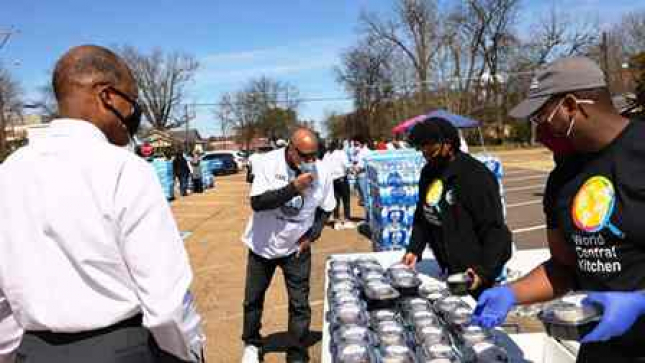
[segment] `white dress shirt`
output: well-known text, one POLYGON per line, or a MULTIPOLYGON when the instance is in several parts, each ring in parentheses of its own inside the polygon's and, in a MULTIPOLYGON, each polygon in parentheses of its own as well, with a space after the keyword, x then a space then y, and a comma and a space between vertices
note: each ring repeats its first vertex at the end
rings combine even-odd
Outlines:
MULTIPOLYGON (((319 207, 328 212, 333 211, 336 206, 333 188, 333 182, 323 162, 317 160, 314 182, 304 193, 295 196, 291 201, 276 209, 254 212, 247 225, 242 241, 255 253, 267 259, 272 259, 288 256, 298 251, 298 241, 313 225, 315 218, 315 211, 319 207)), ((286 161, 285 149, 281 148, 259 156, 254 162, 254 178, 250 193, 251 197, 260 195, 268 191, 280 189, 287 186, 295 177, 295 172, 291 170, 286 161)))
MULTIPOLYGON (((182 304, 193 277, 187 255, 177 227, 153 169, 147 162, 124 149, 110 144, 103 133, 91 123, 82 120, 60 119, 52 122, 45 137, 15 152, 0 167, 0 296, 5 295, 18 326, 27 331, 81 332, 106 327, 138 314, 143 313, 143 325, 150 330, 161 348, 185 360, 195 360, 190 351, 191 338, 184 321, 182 304)), ((0 310, 0 323, 8 312, 0 310)))

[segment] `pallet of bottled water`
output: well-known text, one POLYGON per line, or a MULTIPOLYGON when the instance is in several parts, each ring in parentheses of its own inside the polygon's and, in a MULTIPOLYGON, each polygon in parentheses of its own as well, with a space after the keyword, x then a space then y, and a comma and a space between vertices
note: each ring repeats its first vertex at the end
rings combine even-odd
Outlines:
POLYGON ((502 181, 504 174, 503 164, 499 158, 490 154, 483 153, 471 155, 483 163, 496 177, 499 185, 500 191, 501 200, 503 208, 504 216, 506 216, 506 210, 505 193, 502 181))
POLYGON ((202 182, 205 189, 209 189, 214 187, 214 181, 215 183, 214 176, 215 165, 213 160, 201 160, 202 172, 202 182))
POLYGON ((168 201, 174 198, 174 178, 172 162, 163 159, 157 158, 152 161, 152 165, 156 173, 160 183, 165 196, 168 201))
POLYGON ((366 206, 366 211, 372 236, 373 247, 375 251, 381 251, 405 249, 409 242, 413 218, 418 196, 418 181, 424 162, 422 155, 418 152, 407 150, 390 151, 375 153, 366 159, 368 186, 368 196, 366 206))

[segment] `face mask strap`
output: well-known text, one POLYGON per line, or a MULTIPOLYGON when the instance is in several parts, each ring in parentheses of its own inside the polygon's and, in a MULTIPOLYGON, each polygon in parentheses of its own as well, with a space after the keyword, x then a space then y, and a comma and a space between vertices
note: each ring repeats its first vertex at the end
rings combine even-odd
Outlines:
MULTIPOLYGON (((575 121, 575 116, 572 116, 570 120, 569 126, 565 135, 567 138, 571 136, 576 120, 575 121)), ((595 101, 588 99, 578 99, 573 96, 576 103, 577 104, 595 104, 595 101)))

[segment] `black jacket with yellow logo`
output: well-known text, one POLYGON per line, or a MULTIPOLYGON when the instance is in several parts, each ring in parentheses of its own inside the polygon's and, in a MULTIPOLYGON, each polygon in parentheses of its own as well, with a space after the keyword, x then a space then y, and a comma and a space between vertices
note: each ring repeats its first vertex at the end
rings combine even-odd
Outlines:
POLYGON ((462 272, 471 267, 484 281, 484 286, 491 286, 511 255, 511 234, 505 223, 498 182, 494 175, 484 164, 467 154, 459 152, 449 164, 441 170, 436 170, 427 164, 422 171, 419 183, 419 200, 415 214, 410 244, 407 250, 420 257, 428 243, 441 267, 450 274, 462 272))

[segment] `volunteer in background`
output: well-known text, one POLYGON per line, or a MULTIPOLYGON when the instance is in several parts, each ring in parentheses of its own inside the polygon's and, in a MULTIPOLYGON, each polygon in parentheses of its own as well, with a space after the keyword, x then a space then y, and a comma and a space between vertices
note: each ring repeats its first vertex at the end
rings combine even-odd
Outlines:
POLYGON ((512 306, 551 300, 573 289, 591 292, 584 304, 600 304, 603 309, 602 319, 597 327, 583 338, 577 362, 645 362, 645 317, 645 228, 641 222, 645 203, 645 166, 643 162, 645 130, 645 123, 622 117, 614 108, 602 70, 589 58, 573 57, 555 61, 537 74, 531 85, 528 98, 511 111, 511 116, 530 120, 537 124, 538 138, 560 161, 548 178, 544 199, 547 224, 547 240, 552 257, 518 282, 487 290, 480 298, 473 319, 479 325, 490 327, 501 324, 512 306))
POLYGON ((346 228, 350 229, 357 227, 351 222, 350 205, 350 188, 347 176, 347 172, 350 168, 350 164, 346 153, 343 149, 342 143, 334 140, 330 145, 329 149, 323 161, 325 162, 333 180, 334 192, 336 203, 336 207, 333 214, 334 220, 334 227, 336 230, 346 228), (340 219, 340 207, 342 203, 344 219, 340 219))
POLYGON ((365 137, 359 135, 359 136, 354 137, 353 141, 355 149, 354 151, 355 155, 353 162, 353 172, 356 176, 356 180, 359 191, 360 199, 358 204, 362 206, 366 204, 366 198, 368 197, 367 190, 368 187, 366 173, 366 159, 371 153, 368 143, 365 137))
POLYGON ((192 170, 191 174, 193 187, 193 193, 203 193, 203 173, 202 169, 200 151, 195 151, 191 160, 190 165, 192 170))
POLYGON ((306 346, 311 317, 309 299, 311 264, 311 252, 310 245, 320 237, 323 227, 336 205, 334 198, 333 182, 323 162, 317 161, 318 141, 314 133, 301 127, 292 134, 288 147, 275 150, 261 156, 253 162, 254 180, 251 188, 250 199, 253 212, 242 239, 249 249, 248 256, 244 305, 243 340, 245 345, 242 361, 246 363, 258 362, 262 355, 261 325, 265 295, 277 267, 282 268, 289 298, 289 318, 288 329, 294 344, 287 350, 287 362, 308 362, 309 358, 306 346))
POLYGON ((180 194, 187 197, 188 183, 190 176, 190 169, 187 161, 181 151, 177 151, 174 158, 173 163, 173 171, 174 177, 178 179, 179 183, 180 190, 180 194))
POLYGON ((45 137, 15 152, 0 167, 0 301, 5 297, 10 309, 0 308, 0 322, 11 312, 24 334, 16 356, 19 362, 120 362, 201 361, 203 336, 195 313, 186 315, 186 309, 192 309, 192 298, 188 290, 192 279, 192 272, 182 240, 153 168, 144 160, 124 148, 138 129, 141 118, 136 82, 126 64, 116 55, 107 49, 95 46, 80 46, 72 49, 59 60, 54 70, 53 85, 60 117, 52 122, 45 137), (184 320, 196 316, 194 323, 184 320))
POLYGON ((419 183, 419 200, 415 213, 410 244, 402 262, 413 267, 421 258, 426 245, 430 246, 441 269, 450 274, 467 272, 473 280, 470 290, 472 295, 477 296, 485 289, 492 286, 510 257, 512 238, 504 220, 499 187, 496 177, 484 164, 467 154, 460 151, 460 139, 456 128, 441 118, 433 118, 419 123, 412 128, 409 139, 411 144, 421 151, 427 162, 422 171, 419 183))

